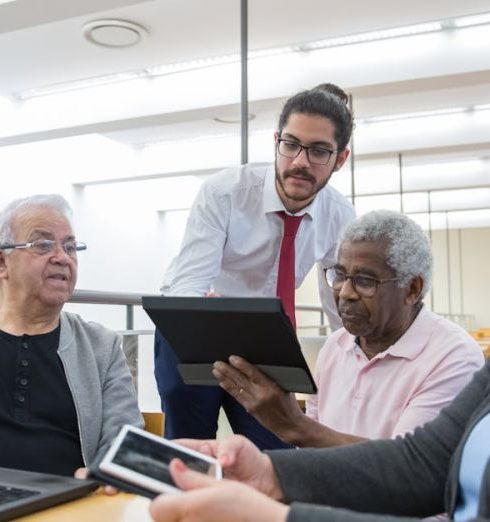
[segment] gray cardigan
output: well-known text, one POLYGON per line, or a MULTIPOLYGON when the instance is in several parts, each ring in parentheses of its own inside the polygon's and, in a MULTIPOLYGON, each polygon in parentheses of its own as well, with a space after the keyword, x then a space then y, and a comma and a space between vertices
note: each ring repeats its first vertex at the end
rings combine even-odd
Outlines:
POLYGON ((60 316, 60 337, 58 353, 62 363, 74 402, 78 421, 83 461, 87 466, 99 454, 105 450, 121 426, 126 423, 142 427, 143 421, 138 409, 137 399, 128 366, 121 348, 121 339, 119 335, 96 323, 83 321, 77 314, 62 312, 60 316))
MULTIPOLYGON (((336 448, 326 449, 280 450, 268 452, 277 474, 285 496, 285 501, 292 504, 287 522, 317 522, 336 521, 349 522, 400 521, 405 519, 398 517, 424 517, 445 511, 452 514, 456 505, 460 464, 463 446, 472 427, 485 415, 490 412, 490 357, 484 366, 448 407, 444 408, 436 419, 415 430, 414 434, 392 440, 373 441, 336 448)), ((479 504, 478 520, 490 520, 490 464, 487 463, 483 479, 479 504)))

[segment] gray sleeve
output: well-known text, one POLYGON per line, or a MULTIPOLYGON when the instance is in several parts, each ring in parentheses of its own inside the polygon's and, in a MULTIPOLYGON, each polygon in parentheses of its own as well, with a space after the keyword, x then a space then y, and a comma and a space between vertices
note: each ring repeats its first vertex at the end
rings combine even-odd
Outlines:
POLYGON ((300 503, 293 503, 289 512, 286 522, 413 522, 421 519, 418 518, 406 517, 399 517, 388 515, 361 513, 343 509, 300 503))
POLYGON ((139 427, 143 427, 144 423, 138 408, 136 391, 134 387, 129 369, 121 347, 121 340, 120 336, 115 334, 111 352, 110 362, 101 381, 102 391, 102 427, 96 455, 99 456, 105 452, 122 425, 129 424, 139 427))
POLYGON ((469 421, 489 399, 490 370, 488 360, 486 366, 477 373, 472 381, 436 419, 415 430, 414 434, 393 440, 371 441, 338 448, 297 450, 293 451, 281 450, 268 452, 284 493, 284 500, 289 503, 296 501, 351 509, 362 512, 422 517, 445 511, 444 504, 444 491, 449 472, 452 457, 460 442, 469 421))

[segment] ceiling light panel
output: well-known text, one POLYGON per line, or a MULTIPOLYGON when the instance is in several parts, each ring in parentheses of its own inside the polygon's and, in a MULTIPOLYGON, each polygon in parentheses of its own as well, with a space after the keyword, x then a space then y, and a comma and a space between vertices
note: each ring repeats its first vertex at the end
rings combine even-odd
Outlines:
POLYGON ((405 36, 411 36, 419 34, 424 34, 441 30, 442 26, 440 22, 435 22, 402 27, 350 35, 300 44, 297 46, 302 50, 307 51, 331 47, 355 44, 405 36))
POLYGON ((95 87, 145 78, 147 76, 145 71, 133 71, 101 76, 73 81, 43 86, 38 88, 34 88, 23 91, 14 95, 15 99, 22 101, 41 96, 45 96, 95 87))
POLYGON ((486 24, 490 23, 490 13, 483 13, 481 14, 457 18, 452 21, 455 27, 460 28, 479 25, 486 24))
POLYGON ((401 120, 417 118, 423 118, 446 115, 457 114, 471 111, 475 109, 474 107, 456 107, 452 108, 424 111, 420 111, 405 113, 401 113, 389 115, 384 115, 357 120, 357 123, 362 124, 367 124, 401 120))

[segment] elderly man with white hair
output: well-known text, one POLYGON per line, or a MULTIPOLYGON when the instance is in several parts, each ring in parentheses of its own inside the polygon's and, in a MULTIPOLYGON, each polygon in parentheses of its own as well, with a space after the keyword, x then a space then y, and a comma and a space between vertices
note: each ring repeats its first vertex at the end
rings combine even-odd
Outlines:
POLYGON ((284 392, 255 367, 239 357, 232 356, 228 362, 216 362, 214 372, 221 386, 232 395, 265 426, 286 442, 296 446, 323 447, 342 445, 377 438, 391 438, 410 432, 436 416, 470 380, 474 372, 483 365, 484 359, 479 346, 462 328, 427 309, 422 302, 431 282, 432 258, 430 244, 422 229, 409 218, 396 212, 379 210, 359 217, 344 229, 335 265, 325 270, 326 280, 332 288, 343 327, 329 337, 319 354, 315 372, 318 394, 308 399, 306 414, 301 411, 293 395, 284 392))
POLYGON ((70 220, 71 210, 65 199, 57 195, 37 195, 14 201, 0 214, 0 421, 0 466, 27 470, 71 475, 105 451, 122 424, 142 425, 132 380, 123 354, 120 336, 98 324, 84 321, 77 315, 61 311, 73 292, 77 278, 78 252, 86 249, 85 244, 76 240, 70 220))

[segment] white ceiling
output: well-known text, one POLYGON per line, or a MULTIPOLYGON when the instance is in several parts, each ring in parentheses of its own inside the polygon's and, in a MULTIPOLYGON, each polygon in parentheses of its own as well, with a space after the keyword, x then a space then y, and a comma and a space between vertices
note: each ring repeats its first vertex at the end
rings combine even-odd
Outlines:
MULTIPOLYGON (((37 86, 151 66, 238 52, 239 48, 239 0, 156 0, 152 1, 120 0, 89 0, 77 1, 55 0, 18 0, 0 6, 0 93, 5 95, 37 86), (135 21, 148 29, 150 37, 139 46, 129 49, 105 49, 94 46, 83 38, 81 28, 84 24, 97 18, 115 18, 135 21)), ((388 0, 378 0, 367 2, 348 0, 337 2, 322 0, 304 0, 300 3, 290 0, 249 0, 249 46, 251 50, 260 49, 429 21, 488 11, 490 7, 488 0, 450 0, 440 1, 414 0, 407 2, 388 0)))
MULTIPOLYGON (((239 49, 239 0, 160 0, 150 1, 122 0, 89 0, 77 1, 55 0, 17 0, 0 6, 0 49, 1 91, 22 89, 39 84, 130 69, 144 65, 166 63, 235 52, 239 49), (128 50, 97 49, 83 40, 80 29, 83 24, 96 18, 120 18, 138 22, 150 31, 150 38, 139 48, 128 50)), ((351 0, 336 2, 321 0, 304 0, 300 3, 289 0, 249 0, 249 17, 250 49, 257 49, 379 29, 406 25, 485 11, 489 9, 488 0, 453 0, 437 1, 415 0, 408 2, 381 0, 366 2, 351 0)))

